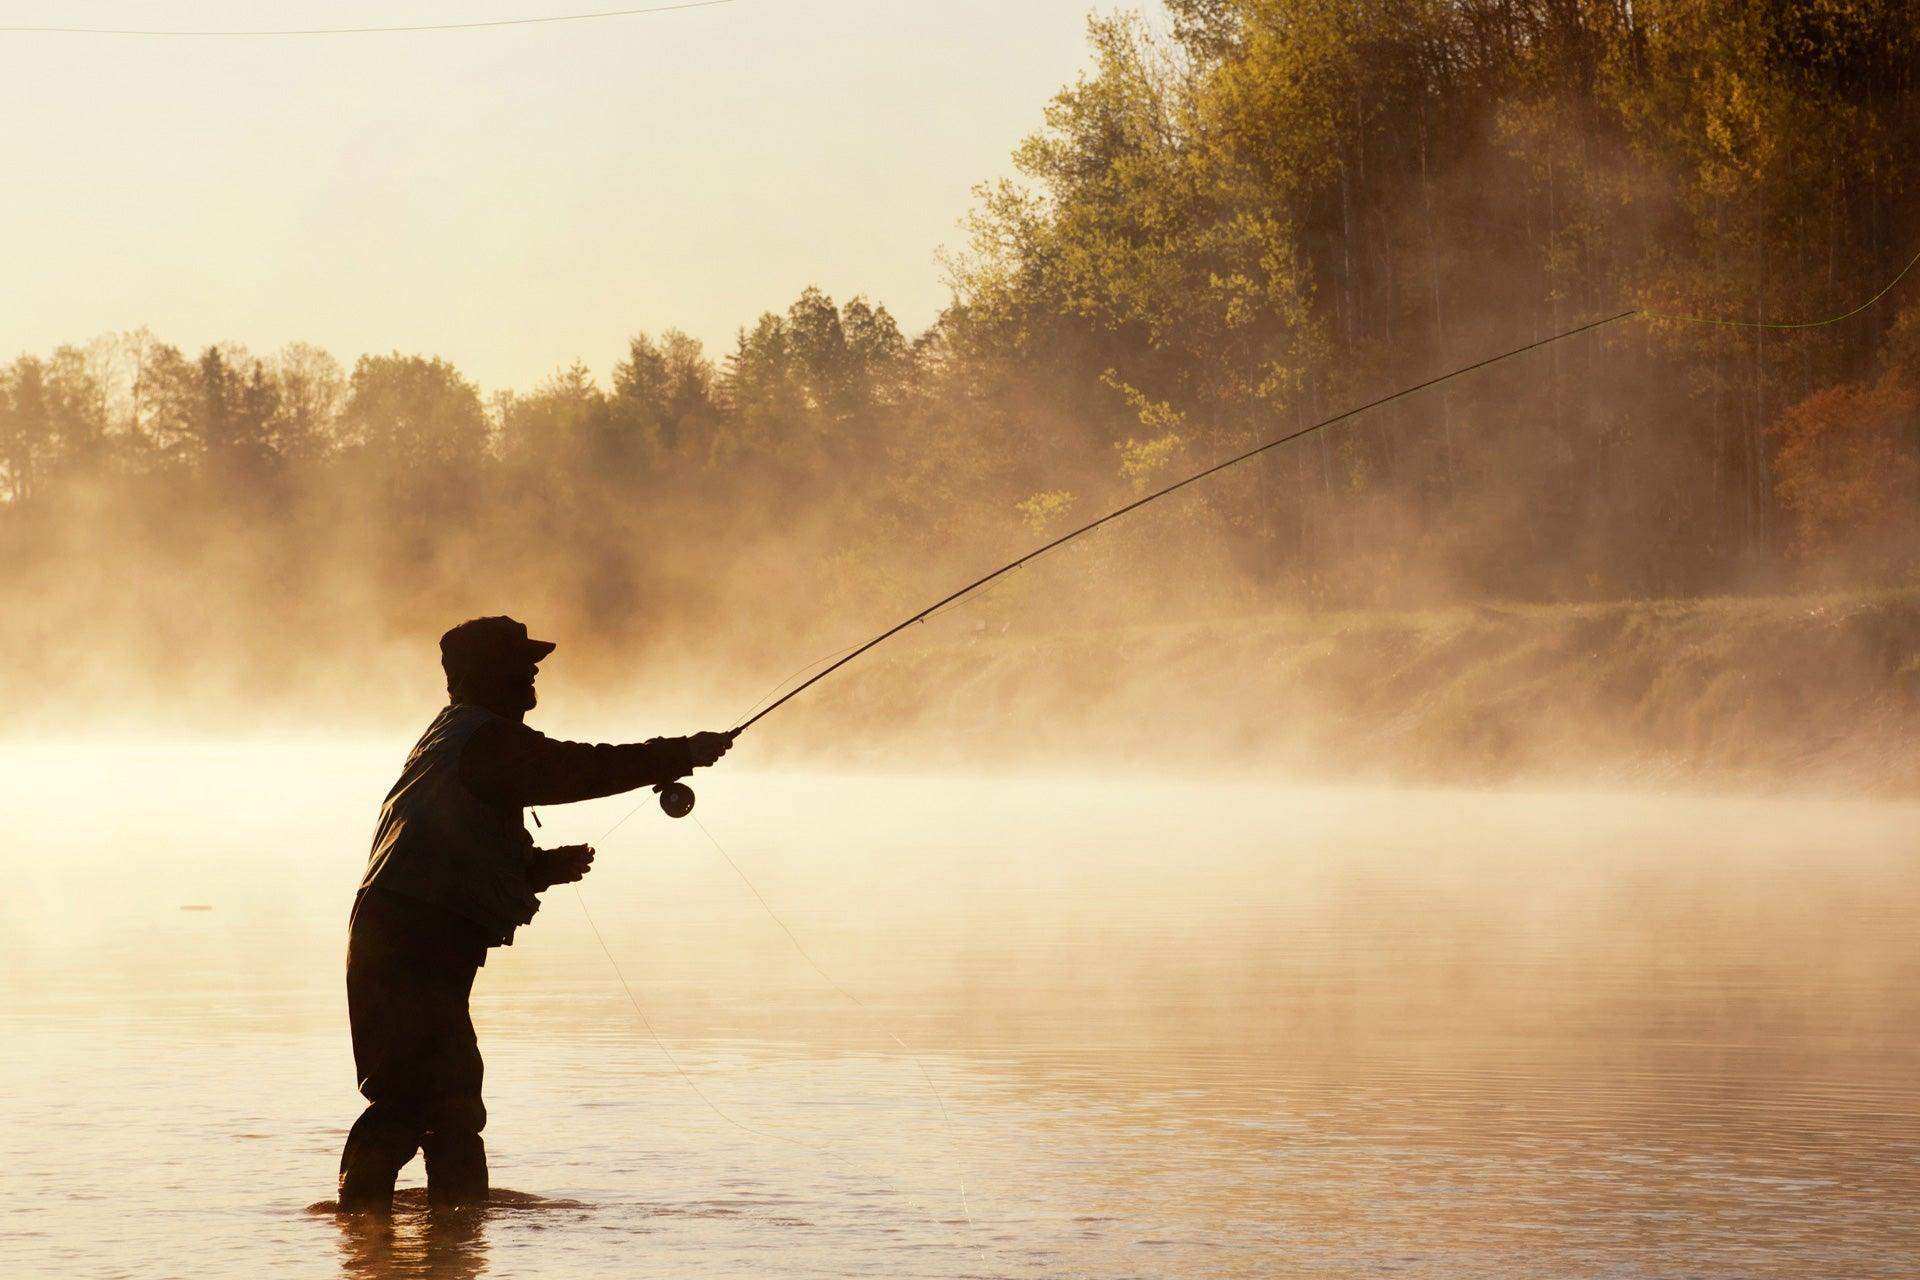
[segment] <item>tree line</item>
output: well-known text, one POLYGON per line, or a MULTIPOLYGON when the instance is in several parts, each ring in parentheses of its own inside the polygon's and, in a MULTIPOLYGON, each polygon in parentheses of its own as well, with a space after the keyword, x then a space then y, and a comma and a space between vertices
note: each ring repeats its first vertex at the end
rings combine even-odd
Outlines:
MULTIPOLYGON (((1769 325, 1846 312, 1920 251, 1920 27, 1900 0, 1762 6, 1717 0, 1167 0, 1165 22, 1127 14, 1090 20, 1091 63, 1015 155, 1015 176, 979 188, 966 243, 945 257, 953 301, 924 333, 905 335, 882 305, 809 291, 744 328, 718 360, 681 332, 633 336, 604 387, 579 363, 530 389, 486 396, 453 366, 427 354, 362 355, 350 368, 308 344, 258 356, 233 343, 187 353, 143 331, 21 356, 0 368, 0 591, 22 606, 80 575, 105 585, 61 614, 75 628, 185 627, 168 602, 192 592, 257 625, 265 601, 277 625, 415 635, 487 589, 627 635, 665 641, 743 625, 772 651, 851 613, 865 619, 1232 450, 1443 369, 1624 307, 1769 325)), ((1229 474, 1092 546, 1051 589, 1113 603, 1113 618, 1159 607, 1395 607, 1458 599, 1550 601, 1912 583, 1920 560, 1920 279, 1871 308, 1820 329, 1732 328, 1656 317, 1613 327, 1399 404, 1229 474)))

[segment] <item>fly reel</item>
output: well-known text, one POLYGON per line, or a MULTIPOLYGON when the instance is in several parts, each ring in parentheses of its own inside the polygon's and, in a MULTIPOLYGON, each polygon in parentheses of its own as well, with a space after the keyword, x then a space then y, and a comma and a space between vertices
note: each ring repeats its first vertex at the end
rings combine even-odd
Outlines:
POLYGON ((695 805, 695 794, 691 787, 682 782, 675 781, 654 787, 658 796, 660 808, 668 817, 677 819, 686 817, 691 813, 695 805))

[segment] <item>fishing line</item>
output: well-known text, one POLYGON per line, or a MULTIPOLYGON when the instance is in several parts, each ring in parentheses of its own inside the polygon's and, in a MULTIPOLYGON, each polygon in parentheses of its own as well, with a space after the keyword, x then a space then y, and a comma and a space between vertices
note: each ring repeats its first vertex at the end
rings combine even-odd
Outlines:
POLYGON ((753 1136, 792 1142, 809 1150, 822 1150, 784 1135, 763 1134, 739 1121, 720 1108, 685 1069, 657 1031, 624 976, 624 972, 608 946, 588 908, 583 894, 576 883, 573 887, 575 896, 594 936, 613 969, 634 1011, 658 1048, 695 1094, 723 1121, 753 1136))
POLYGON ((1872 307, 1897 285, 1916 265, 1920 265, 1920 252, 1916 254, 1892 279, 1869 299, 1848 311, 1826 319, 1800 322, 1772 322, 1752 321, 1672 314, 1643 309, 1641 313, 1648 318, 1721 327, 1778 330, 1801 330, 1825 327, 1846 320, 1872 307))
MULTIPOLYGON (((877 1012, 829 973, 808 951, 785 921, 772 907, 740 866, 697 816, 693 823, 751 893, 766 914, 782 931, 795 950, 817 974, 846 999, 873 1018, 884 1034, 910 1058, 918 1069, 939 1111, 950 1145, 957 1152, 960 1145, 943 1095, 918 1053, 879 1018, 877 1012)), ((965 1180, 961 1178, 958 1183, 962 1212, 970 1228, 974 1227, 965 1180)))
MULTIPOLYGON (((937 1107, 951 1147, 958 1151, 960 1144, 944 1096, 921 1057, 891 1027, 879 1021, 877 1012, 841 983, 815 959, 742 868, 696 816, 694 824, 808 965, 840 995, 875 1019, 875 1024, 914 1063, 937 1107)), ((764 1133, 728 1114, 701 1088, 665 1043, 643 1008, 591 914, 578 882, 573 885, 574 895, 601 950, 606 957, 642 1026, 674 1069, 709 1109, 735 1128, 755 1136, 769 1137, 828 1155, 864 1173, 837 1152, 776 1133, 764 1133)), ((964 1177, 957 1184, 962 1215, 969 1232, 968 1243, 977 1250, 980 1246, 971 1234, 977 1230, 964 1177)), ((645 806, 644 800, 627 811, 592 843, 601 844, 645 806)), ((824 657, 806 665, 816 666, 824 657)))
POLYGON ((859 644, 857 641, 830 653, 819 656, 797 668, 783 677, 745 709, 739 718, 749 716, 763 704, 776 695, 792 681, 828 660, 849 652, 859 644))
POLYGON ((124 29, 39 25, 0 25, 0 34, 49 34, 171 38, 270 38, 441 32, 591 21, 713 7, 731 3, 735 0, 684 0, 680 2, 647 7, 536 16, 426 24, 289 29, 192 30, 165 29, 124 29))
MULTIPOLYGON (((793 1146, 834 1160, 856 1173, 879 1181, 895 1194, 907 1198, 899 1186, 890 1179, 862 1167, 833 1147, 805 1141, 777 1131, 761 1129, 741 1121, 719 1106, 711 1096, 704 1090, 671 1050, 647 1014, 624 975, 623 970, 612 952, 592 915, 579 886, 576 882, 573 886, 575 897, 595 939, 612 967, 627 998, 636 1015, 655 1045, 692 1092, 720 1119, 737 1130, 756 1138, 786 1143, 793 1146)), ((970 1232, 974 1224, 966 1205, 964 1184, 962 1186, 962 1209, 970 1232)), ((969 1236, 968 1243, 977 1250, 980 1245, 969 1236)), ((842 990, 851 999, 858 1000, 842 990)), ((757 889, 754 896, 759 897, 757 889)), ((924 1203, 921 1208, 926 1211, 924 1203)), ((760 899, 764 907, 764 899, 760 899)), ((796 948, 800 945, 795 941, 796 948)))
MULTIPOLYGON (((795 679, 823 663, 848 653, 858 646, 859 641, 818 657, 789 673, 746 708, 737 719, 746 718, 795 679)), ((929 614, 925 621, 931 621, 950 609, 958 607, 963 601, 956 600, 950 604, 929 614)), ((989 591, 981 599, 990 598, 993 592, 989 591)))

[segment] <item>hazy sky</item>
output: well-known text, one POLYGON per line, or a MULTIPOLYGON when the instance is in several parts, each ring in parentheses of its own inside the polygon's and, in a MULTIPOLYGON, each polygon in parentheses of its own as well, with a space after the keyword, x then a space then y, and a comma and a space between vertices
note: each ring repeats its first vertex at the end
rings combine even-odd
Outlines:
MULTIPOLYGON (((887 304, 910 330, 928 323, 945 299, 934 251, 958 243, 973 184, 1009 171, 1009 150, 1039 123, 1045 101, 1086 65, 1085 0, 740 0, 721 7, 600 21, 475 31, 266 40, 187 40, 0 34, 0 260, 5 262, 0 358, 144 324, 183 348, 233 338, 262 353, 294 338, 320 343, 348 362, 365 350, 443 354, 488 389, 527 385, 578 356, 604 377, 631 331, 683 327, 721 354, 737 327, 815 282, 839 300, 861 291, 887 304)), ((0 0, 0 24, 244 28, 463 20, 633 6, 646 0, 437 0, 407 4, 310 0, 0 0)))

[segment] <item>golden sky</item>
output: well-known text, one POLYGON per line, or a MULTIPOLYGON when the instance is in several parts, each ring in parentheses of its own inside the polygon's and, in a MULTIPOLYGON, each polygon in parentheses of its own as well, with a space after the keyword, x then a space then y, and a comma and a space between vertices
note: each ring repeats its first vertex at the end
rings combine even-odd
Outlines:
MULTIPOLYGON (((7 306, 0 308, 0 358, 144 324, 183 348, 233 338, 262 353, 295 339, 320 343, 348 362, 363 351, 419 351, 447 356, 486 389, 527 385, 578 356, 604 377, 631 331, 683 327, 721 354, 737 327, 815 282, 839 299, 861 291, 887 304, 910 330, 929 322, 945 299, 934 251, 957 243, 973 184, 1009 172, 1009 150, 1039 123, 1045 101, 1086 63, 1085 0, 888 3, 882 0, 739 0, 723 7, 599 21, 473 31, 263 40, 201 40, 0 33, 0 245, 5 246, 7 306)), ((0 24, 244 28, 452 21, 621 7, 645 0, 254 0, 0 0, 0 24)))

